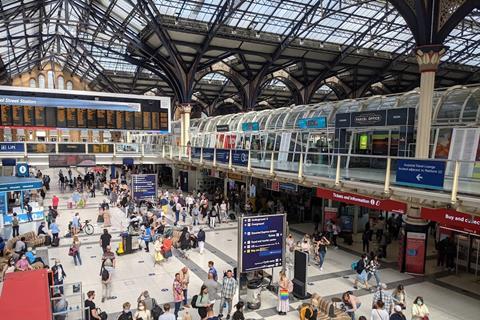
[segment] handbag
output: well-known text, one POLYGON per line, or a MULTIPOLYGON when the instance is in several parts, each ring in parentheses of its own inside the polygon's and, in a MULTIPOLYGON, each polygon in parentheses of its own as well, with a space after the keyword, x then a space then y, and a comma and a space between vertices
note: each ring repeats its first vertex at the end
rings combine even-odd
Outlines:
POLYGON ((71 256, 77 255, 76 254, 78 251, 79 250, 75 247, 73 246, 72 245, 69 249, 68 255, 71 256))
POLYGON ((422 320, 429 320, 429 316, 426 315, 422 317, 422 320))

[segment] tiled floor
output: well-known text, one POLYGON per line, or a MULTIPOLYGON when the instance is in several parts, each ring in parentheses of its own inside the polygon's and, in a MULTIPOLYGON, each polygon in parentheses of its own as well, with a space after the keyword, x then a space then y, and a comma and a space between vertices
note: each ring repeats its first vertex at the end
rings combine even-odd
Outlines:
MULTIPOLYGON (((147 289, 159 303, 172 302, 171 285, 175 274, 186 264, 191 270, 191 279, 188 296, 198 293, 201 285, 205 279, 208 261, 213 259, 219 271, 230 269, 237 264, 237 223, 220 224, 216 230, 207 232, 207 242, 205 254, 201 255, 196 250, 188 252, 187 257, 177 256, 159 266, 154 266, 152 254, 140 251, 130 255, 117 257, 117 267, 113 276, 113 294, 118 298, 101 303, 100 267, 101 249, 98 242, 102 226, 95 224, 95 234, 91 236, 82 235, 81 255, 83 260, 83 266, 74 266, 72 258, 68 256, 69 239, 61 239, 60 248, 49 248, 49 258, 57 257, 61 259, 67 274, 66 282, 82 282, 83 293, 89 290, 97 291, 96 304, 112 315, 110 319, 116 319, 115 314, 120 311, 122 303, 129 301, 134 306, 141 291, 147 289)), ((382 281, 388 284, 390 288, 399 283, 405 283, 409 307, 416 296, 423 296, 431 312, 431 319, 438 320, 458 320, 479 319, 480 305, 479 300, 457 290, 452 290, 441 283, 450 284, 455 281, 472 282, 467 277, 460 279, 454 276, 443 277, 434 283, 426 277, 415 277, 400 273, 394 269, 387 267, 380 271, 382 281)), ((353 273, 350 269, 351 262, 357 260, 357 255, 339 249, 328 251, 323 271, 312 264, 308 269, 309 282, 308 291, 318 293, 323 296, 340 296, 345 290, 352 290, 353 273)), ((266 290, 262 294, 262 305, 260 309, 246 313, 248 319, 298 319, 298 312, 294 310, 301 302, 291 302, 291 311, 285 316, 278 316, 275 311, 277 296, 266 290)), ((67 194, 61 194, 59 222, 63 235, 67 225, 75 211, 79 211, 82 218, 96 220, 97 208, 103 197, 99 196, 89 202, 86 209, 66 210, 67 194)), ((112 227, 108 228, 114 235, 114 247, 119 239, 118 231, 126 224, 125 214, 120 210, 114 207, 111 211, 112 219, 112 227)), ((363 304, 357 314, 369 317, 373 294, 361 289, 356 292, 363 304)), ((199 319, 197 312, 192 310, 193 319, 199 319)), ((478 284, 471 284, 471 290, 478 290, 478 284)), ((408 320, 412 316, 408 307, 406 313, 408 320)), ((76 305, 70 305, 74 310, 76 305)), ((218 303, 214 310, 218 310, 218 303)), ((49 193, 50 199, 53 193, 49 193)))

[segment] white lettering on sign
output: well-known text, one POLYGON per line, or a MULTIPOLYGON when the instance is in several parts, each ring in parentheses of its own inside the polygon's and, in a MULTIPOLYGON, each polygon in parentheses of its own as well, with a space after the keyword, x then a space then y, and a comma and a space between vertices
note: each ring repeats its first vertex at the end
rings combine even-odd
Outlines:
POLYGON ((351 195, 347 195, 339 194, 335 192, 333 192, 333 196, 337 199, 338 199, 346 201, 351 201, 365 204, 369 204, 373 206, 379 206, 381 205, 381 201, 379 200, 371 199, 361 198, 351 195))
POLYGON ((403 171, 419 173, 420 173, 443 174, 443 170, 437 168, 433 165, 429 165, 416 163, 405 163, 401 168, 400 166, 396 169, 399 171, 403 171))
POLYGON ((473 218, 473 217, 469 219, 465 217, 449 215, 447 212, 445 215, 445 219, 451 221, 463 223, 480 226, 480 220, 477 220, 473 218))

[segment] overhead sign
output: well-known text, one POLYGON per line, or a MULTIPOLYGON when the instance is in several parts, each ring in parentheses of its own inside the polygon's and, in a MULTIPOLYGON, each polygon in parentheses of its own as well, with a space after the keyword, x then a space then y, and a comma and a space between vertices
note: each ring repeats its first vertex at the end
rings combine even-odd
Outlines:
POLYGON ((49 154, 49 167, 69 167, 73 166, 84 167, 92 167, 96 166, 96 160, 95 155, 55 155, 49 154))
POLYGON ((86 151, 85 144, 58 144, 58 152, 61 153, 77 153, 84 154, 86 151))
POLYGON ((315 117, 311 118, 307 118, 299 119, 297 121, 297 126, 301 129, 315 129, 326 128, 327 124, 326 117, 315 117))
POLYGON ((216 161, 222 163, 228 163, 230 154, 230 151, 227 149, 216 149, 216 161))
POLYGON ((38 189, 42 188, 42 182, 40 179, 26 178, 22 178, 7 176, 9 177, 1 177, 0 182, 0 192, 30 190, 38 189))
POLYGON ((152 199, 156 198, 157 194, 157 174, 137 174, 132 176, 132 190, 133 198, 139 200, 152 199))
POLYGON ((249 152, 245 150, 232 150, 232 164, 242 166, 247 166, 248 162, 248 160, 249 152))
POLYGON ((28 177, 29 175, 29 165, 26 163, 17 163, 16 166, 16 176, 19 177, 28 177))
POLYGON ((401 185, 432 189, 443 190, 445 171, 446 163, 443 161, 423 160, 402 159, 397 159, 396 184, 401 185))
POLYGON ((258 122, 245 122, 247 123, 242 123, 242 131, 259 131, 259 127, 260 127, 258 122))
POLYGON ((279 267, 283 266, 284 261, 285 235, 285 215, 281 214, 277 215, 247 216, 242 216, 240 223, 239 242, 242 246, 239 251, 239 257, 241 272, 248 272, 268 268, 279 267))
POLYGON ((456 211, 456 210, 444 208, 433 208, 421 207, 421 217, 424 219, 434 221, 445 226, 450 228, 472 233, 480 234, 480 217, 476 217, 469 214, 456 211))
POLYGON ((216 127, 216 131, 219 132, 226 132, 230 131, 229 129, 229 125, 217 125, 216 127))
POLYGON ((24 152, 25 150, 24 143, 0 143, 0 152, 24 152))
POLYGON ((214 153, 214 149, 212 148, 203 148, 203 160, 206 161, 213 161, 214 153))
POLYGON ((378 210, 383 210, 397 213, 401 214, 405 214, 407 210, 407 206, 406 203, 401 202, 389 199, 379 199, 368 196, 351 193, 344 192, 333 190, 321 188, 317 188, 316 192, 316 196, 320 198, 329 199, 341 202, 365 207, 378 210))
POLYGON ((199 147, 192 147, 191 150, 191 157, 194 159, 200 159, 201 153, 201 148, 199 147))
POLYGON ((347 113, 340 113, 336 115, 335 124, 335 128, 360 127, 397 126, 413 126, 415 119, 415 108, 395 108, 393 109, 388 109, 367 111, 347 113))

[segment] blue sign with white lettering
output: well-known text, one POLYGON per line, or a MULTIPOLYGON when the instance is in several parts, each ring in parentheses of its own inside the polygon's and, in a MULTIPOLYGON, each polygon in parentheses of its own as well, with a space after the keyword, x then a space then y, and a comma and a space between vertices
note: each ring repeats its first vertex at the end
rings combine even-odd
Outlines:
POLYGON ((404 159, 397 160, 396 184, 401 185, 409 186, 432 189, 441 190, 443 189, 446 163, 443 161, 423 160, 404 159))
POLYGON ((297 122, 297 126, 301 129, 315 129, 326 128, 327 124, 326 117, 316 117, 312 118, 308 118, 298 119, 297 122))
POLYGON ((203 160, 206 161, 213 161, 214 151, 214 149, 212 148, 204 148, 203 151, 203 160))
POLYGON ((243 166, 247 166, 248 162, 248 151, 244 150, 233 150, 232 153, 232 164, 237 165, 243 166))
POLYGON ((157 194, 157 178, 156 174, 137 174, 132 176, 132 184, 133 198, 138 200, 151 199, 156 198, 157 194))
POLYGON ((283 266, 284 251, 285 247, 284 243, 284 229, 285 215, 267 215, 265 216, 249 216, 242 218, 241 226, 242 230, 241 236, 242 240, 241 266, 241 272, 248 272, 263 269, 283 266))
POLYGON ((194 159, 200 159, 201 153, 201 148, 199 147, 193 147, 191 150, 191 157, 194 159))
POLYGON ((25 150, 24 143, 0 143, 0 152, 24 152, 25 150))
POLYGON ((230 151, 227 149, 216 149, 216 161, 222 163, 228 163, 229 159, 230 151))
POLYGON ((16 176, 19 177, 28 177, 29 175, 29 165, 26 163, 17 163, 16 166, 16 176))
POLYGON ((245 122, 247 123, 242 123, 242 131, 259 131, 259 123, 257 122, 245 122))

